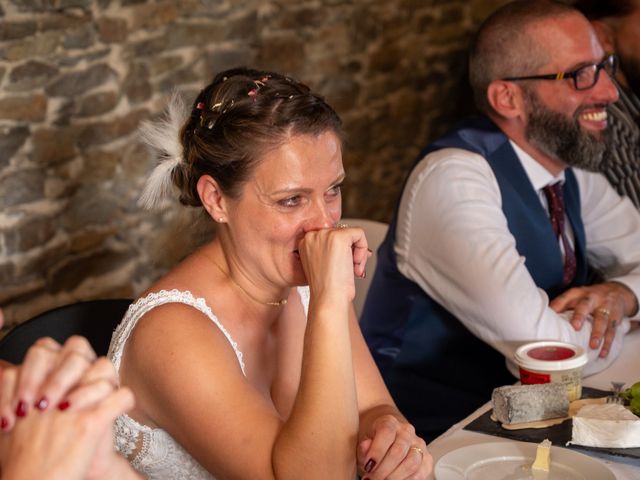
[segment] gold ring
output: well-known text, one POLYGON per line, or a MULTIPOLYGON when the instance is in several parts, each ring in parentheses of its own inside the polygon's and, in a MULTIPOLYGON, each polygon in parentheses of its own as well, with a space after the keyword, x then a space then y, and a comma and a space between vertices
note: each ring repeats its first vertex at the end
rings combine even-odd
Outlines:
POLYGON ((421 455, 422 459, 424 456, 424 452, 420 447, 416 446, 411 446, 409 449, 410 451, 413 450, 417 452, 421 455))
POLYGON ((610 310, 609 310, 605 308, 599 308, 594 311, 598 314, 600 314, 607 317, 610 315, 610 310))
POLYGON ((341 229, 345 228, 349 228, 350 226, 348 224, 344 223, 337 223, 336 226, 336 228, 341 229))

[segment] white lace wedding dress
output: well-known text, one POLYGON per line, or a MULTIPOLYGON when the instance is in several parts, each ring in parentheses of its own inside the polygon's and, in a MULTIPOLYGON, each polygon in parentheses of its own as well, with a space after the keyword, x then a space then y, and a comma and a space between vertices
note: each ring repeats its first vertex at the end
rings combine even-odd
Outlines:
MULTIPOLYGON (((127 457, 134 468, 148 479, 177 480, 187 479, 194 480, 206 479, 210 480, 215 478, 210 474, 164 430, 157 428, 152 428, 137 422, 125 414, 115 420, 115 439, 116 449, 127 457)), ((123 319, 115 331, 109 348, 108 357, 114 364, 117 371, 119 370, 124 347, 132 331, 140 318, 146 313, 157 306, 169 303, 182 303, 192 306, 208 316, 227 338, 234 350, 243 373, 245 369, 242 354, 236 343, 208 306, 203 298, 195 298, 189 291, 163 290, 139 299, 130 306, 123 319)), ((309 287, 297 288, 306 314, 308 310, 309 298, 309 287)))

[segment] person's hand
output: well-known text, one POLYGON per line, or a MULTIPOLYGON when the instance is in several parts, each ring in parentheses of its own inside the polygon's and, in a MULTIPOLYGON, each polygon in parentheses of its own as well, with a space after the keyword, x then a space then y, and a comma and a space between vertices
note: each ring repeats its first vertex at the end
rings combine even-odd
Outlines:
POLYGON ((357 461, 359 470, 363 480, 381 480, 385 479, 394 480, 419 480, 426 479, 433 467, 433 459, 428 451, 424 440, 417 436, 414 428, 411 424, 404 422, 392 415, 382 415, 374 420, 367 431, 361 433, 357 449, 357 461))
POLYGON ((593 318, 591 335, 589 347, 593 349, 601 347, 599 356, 604 358, 608 355, 618 326, 624 317, 634 315, 638 308, 637 300, 632 292, 623 284, 616 282, 608 282, 590 286, 573 288, 568 290, 550 302, 550 308, 559 313, 569 310, 574 310, 573 316, 570 321, 575 330, 580 330, 589 317, 593 318))
POLYGON ((372 253, 368 248, 363 229, 338 224, 337 228, 316 230, 307 232, 298 247, 302 264, 310 287, 316 297, 325 294, 346 294, 349 301, 353 300, 355 293, 354 276, 365 277, 366 261, 372 253))
POLYGON ((0 388, 0 413, 3 431, 0 435, 0 462, 4 478, 98 479, 133 476, 133 471, 123 458, 114 451, 111 425, 116 417, 134 406, 133 396, 129 389, 117 387, 117 374, 111 362, 104 358, 97 359, 87 341, 80 337, 72 337, 62 346, 50 338, 41 339, 29 350, 22 366, 3 370, 0 388))

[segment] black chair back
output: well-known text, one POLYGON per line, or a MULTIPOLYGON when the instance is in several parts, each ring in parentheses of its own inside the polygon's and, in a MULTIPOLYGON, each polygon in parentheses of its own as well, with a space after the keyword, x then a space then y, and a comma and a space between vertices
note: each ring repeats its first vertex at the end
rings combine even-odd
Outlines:
POLYGON ((59 307, 45 312, 14 327, 0 341, 0 359, 16 364, 21 363, 29 347, 39 338, 49 336, 61 343, 71 336, 78 335, 86 337, 99 356, 106 355, 113 332, 122 319, 128 307, 131 303, 132 299, 103 299, 76 303, 59 307))

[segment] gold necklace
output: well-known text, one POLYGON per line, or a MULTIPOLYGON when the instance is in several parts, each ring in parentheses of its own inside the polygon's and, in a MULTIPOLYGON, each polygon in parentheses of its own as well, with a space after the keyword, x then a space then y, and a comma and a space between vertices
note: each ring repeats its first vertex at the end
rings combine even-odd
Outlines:
POLYGON ((232 283, 239 289, 249 298, 255 302, 260 304, 279 307, 287 304, 287 299, 285 298, 278 301, 269 301, 265 302, 256 298, 246 290, 238 283, 236 282, 230 274, 230 272, 226 272, 215 260, 205 253, 201 252, 206 258, 210 261, 219 269, 221 273, 231 280, 232 283))

